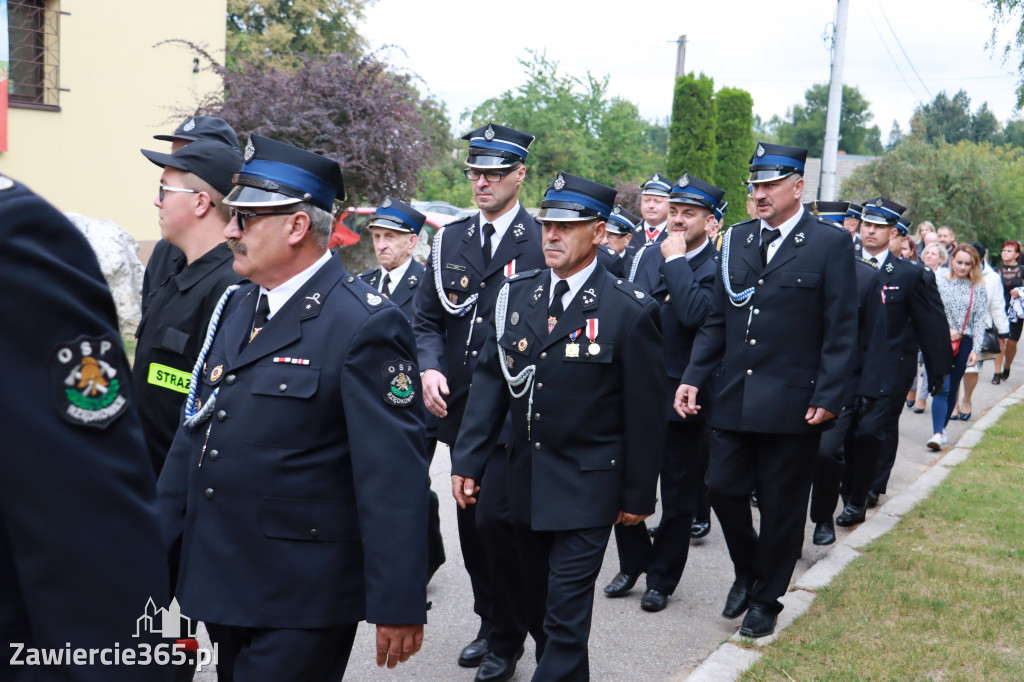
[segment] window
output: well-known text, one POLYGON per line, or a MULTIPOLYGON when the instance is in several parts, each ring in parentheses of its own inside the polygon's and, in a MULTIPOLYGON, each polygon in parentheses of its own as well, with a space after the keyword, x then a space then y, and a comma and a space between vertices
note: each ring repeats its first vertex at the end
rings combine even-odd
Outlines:
POLYGON ((13 107, 21 107, 55 109, 59 108, 59 0, 8 0, 9 50, 9 104, 13 107))

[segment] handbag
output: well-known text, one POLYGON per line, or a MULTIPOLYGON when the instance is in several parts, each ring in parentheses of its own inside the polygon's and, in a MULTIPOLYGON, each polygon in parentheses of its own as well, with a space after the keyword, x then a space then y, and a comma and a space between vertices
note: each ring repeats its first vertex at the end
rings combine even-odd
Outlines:
POLYGON ((1001 352, 1001 348, 997 331, 993 326, 986 329, 981 345, 979 353, 979 361, 985 359, 993 358, 1001 352))
POLYGON ((955 340, 951 341, 953 357, 955 358, 959 350, 960 345, 968 323, 971 309, 973 302, 974 286, 973 281, 971 285, 969 303, 965 317, 963 328, 961 332, 961 337, 955 340))

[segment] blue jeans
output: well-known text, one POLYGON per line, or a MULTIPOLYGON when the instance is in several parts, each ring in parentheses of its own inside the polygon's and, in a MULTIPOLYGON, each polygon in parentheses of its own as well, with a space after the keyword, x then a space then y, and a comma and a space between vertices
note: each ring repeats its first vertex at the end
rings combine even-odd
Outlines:
POLYGON ((963 336, 958 352, 954 358, 951 373, 945 379, 943 387, 940 393, 933 397, 932 408, 933 433, 942 433, 948 423, 957 399, 959 387, 966 368, 968 357, 972 350, 973 344, 972 336, 963 336))

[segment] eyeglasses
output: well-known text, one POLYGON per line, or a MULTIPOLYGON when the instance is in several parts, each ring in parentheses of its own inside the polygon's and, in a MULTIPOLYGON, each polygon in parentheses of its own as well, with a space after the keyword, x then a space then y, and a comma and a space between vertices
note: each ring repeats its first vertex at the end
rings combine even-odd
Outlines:
POLYGON ((503 171, 487 171, 483 172, 472 168, 467 168, 463 171, 466 178, 471 181, 476 182, 482 175, 488 183, 498 183, 502 178, 519 169, 518 165, 503 171))
POLYGON ((240 231, 244 232, 247 228, 245 222, 248 219, 252 219, 266 216, 281 215, 291 215, 296 211, 276 211, 259 213, 253 212, 245 212, 232 209, 231 212, 231 217, 237 219, 237 223, 240 231))
POLYGON ((163 202, 165 198, 165 192, 191 193, 200 193, 200 190, 168 186, 161 184, 159 187, 158 196, 160 201, 163 202))

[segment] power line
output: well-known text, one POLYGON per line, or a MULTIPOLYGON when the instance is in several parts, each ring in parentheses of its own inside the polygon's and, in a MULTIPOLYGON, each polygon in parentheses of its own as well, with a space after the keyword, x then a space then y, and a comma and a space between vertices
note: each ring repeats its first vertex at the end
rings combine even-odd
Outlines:
POLYGON ((867 15, 881 42, 889 57, 901 78, 907 87, 910 93, 918 103, 920 103, 920 99, 914 91, 910 83, 904 75, 888 46, 885 38, 879 29, 870 12, 867 15))
POLYGON ((927 93, 930 100, 934 99, 926 85, 921 78, 900 41, 886 15, 880 3, 876 0, 876 4, 899 47, 918 80, 927 93))

